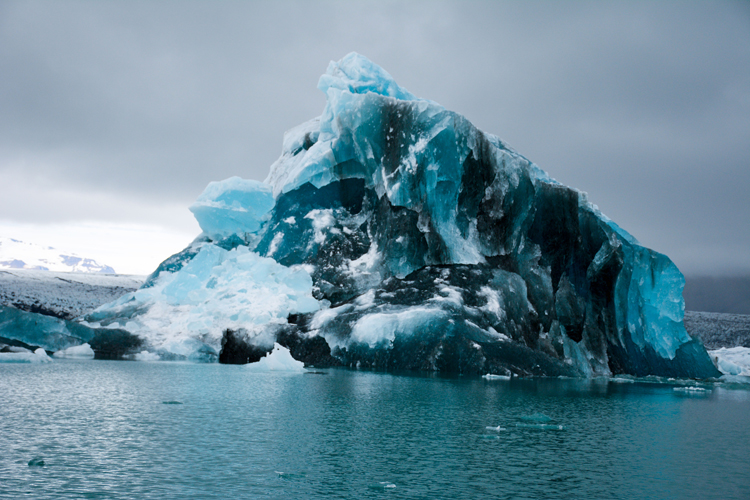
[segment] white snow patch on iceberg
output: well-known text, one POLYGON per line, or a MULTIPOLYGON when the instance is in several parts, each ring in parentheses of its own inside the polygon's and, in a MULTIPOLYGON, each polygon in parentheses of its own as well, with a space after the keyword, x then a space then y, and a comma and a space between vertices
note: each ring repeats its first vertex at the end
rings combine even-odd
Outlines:
POLYGON ((289 350, 277 343, 274 343, 274 349, 264 357, 257 362, 245 365, 246 370, 254 372, 304 372, 304 363, 293 358, 289 350))
POLYGON ((204 244, 195 257, 178 272, 163 272, 152 287, 139 289, 95 310, 88 317, 92 326, 121 327, 145 340, 147 349, 153 352, 165 351, 193 359, 204 359, 206 353, 217 355, 221 348, 221 338, 225 330, 243 330, 245 339, 257 345, 270 345, 274 339, 271 324, 285 325, 289 314, 316 312, 320 306, 312 295, 312 278, 302 266, 285 267, 270 258, 262 257, 242 246, 229 251, 212 244, 204 244))
POLYGON ((333 216, 333 209, 314 209, 307 214, 304 218, 312 220, 312 224, 314 231, 314 241, 319 244, 321 244, 325 241, 326 237, 323 230, 333 226, 336 222, 333 216))

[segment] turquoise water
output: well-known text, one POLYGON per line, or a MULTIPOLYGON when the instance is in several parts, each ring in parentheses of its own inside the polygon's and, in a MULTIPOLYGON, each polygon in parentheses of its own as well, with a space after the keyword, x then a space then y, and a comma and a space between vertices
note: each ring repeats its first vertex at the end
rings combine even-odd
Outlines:
POLYGON ((240 366, 194 364, 59 360, 45 365, 0 364, 0 498, 202 499, 207 498, 454 498, 582 498, 663 499, 701 498, 750 499, 750 390, 710 385, 706 391, 677 391, 674 384, 634 383, 548 379, 493 381, 463 377, 448 378, 361 372, 338 369, 305 374, 250 373, 240 366))

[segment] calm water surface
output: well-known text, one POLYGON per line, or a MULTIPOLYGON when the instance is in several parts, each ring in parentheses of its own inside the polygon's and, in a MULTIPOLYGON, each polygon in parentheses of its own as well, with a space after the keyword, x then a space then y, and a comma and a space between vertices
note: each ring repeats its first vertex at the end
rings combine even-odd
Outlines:
POLYGON ((696 498, 750 499, 750 390, 711 385, 706 392, 678 391, 670 384, 545 379, 494 381, 465 377, 441 378, 336 370, 313 374, 250 373, 239 366, 190 364, 59 360, 47 365, 0 365, 0 498, 105 498, 109 499, 194 498, 439 498, 464 499, 500 498, 671 499, 696 498), (45 465, 28 465, 41 458, 45 465))

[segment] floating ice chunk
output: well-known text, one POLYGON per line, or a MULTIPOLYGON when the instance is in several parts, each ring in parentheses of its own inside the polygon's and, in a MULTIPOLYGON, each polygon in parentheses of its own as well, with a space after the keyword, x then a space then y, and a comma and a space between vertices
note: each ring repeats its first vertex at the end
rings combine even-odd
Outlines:
POLYGON ((696 393, 705 393, 710 392, 710 390, 702 387, 692 386, 688 386, 684 387, 674 387, 673 390, 677 392, 696 393))
POLYGON ((201 228, 208 236, 215 240, 235 234, 255 233, 260 229, 262 220, 267 213, 272 209, 275 203, 270 185, 258 181, 242 179, 238 177, 232 177, 226 180, 209 183, 205 190, 189 208, 193 213, 201 228))
POLYGON ((734 347, 732 348, 722 348, 717 350, 707 351, 716 368, 725 375, 742 376, 750 376, 750 348, 746 347, 734 347))
POLYGON ((609 382, 614 383, 620 384, 627 383, 633 383, 636 381, 632 378, 630 378, 622 376, 616 376, 618 377, 613 377, 609 379, 609 382))
POLYGON ((487 380, 502 380, 506 381, 511 379, 511 376, 506 375, 502 375, 492 374, 489 373, 484 375, 481 377, 487 380))
POLYGON ((125 356, 126 359, 132 359, 136 361, 149 362, 153 362, 160 361, 161 357, 157 354, 144 350, 140 352, 132 355, 125 356))
POLYGON ((386 490, 396 488, 396 484, 386 481, 379 481, 381 482, 370 484, 368 487, 373 490, 386 490))
POLYGON ((497 432, 506 431, 507 429, 500 426, 492 427, 493 426, 488 426, 487 425, 486 430, 489 430, 497 432))
POLYGON ((39 348, 32 352, 24 349, 25 352, 8 352, 0 353, 0 363, 47 363, 53 360, 48 356, 43 348, 39 348))
POLYGON ((304 372, 304 363, 293 358, 289 350, 277 343, 274 343, 274 349, 264 357, 257 362, 245 365, 246 369, 255 372, 304 372))
POLYGON ((53 356, 59 358, 68 358, 89 359, 93 359, 95 355, 94 351, 88 343, 84 343, 84 344, 77 346, 70 347, 66 349, 59 351, 55 352, 53 356))

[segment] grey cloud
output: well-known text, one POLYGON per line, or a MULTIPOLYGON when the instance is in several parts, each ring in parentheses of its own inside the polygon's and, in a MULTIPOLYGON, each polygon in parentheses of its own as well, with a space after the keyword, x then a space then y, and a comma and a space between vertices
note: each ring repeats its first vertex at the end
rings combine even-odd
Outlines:
MULTIPOLYGON (((325 101, 315 84, 328 63, 355 49, 387 69, 405 88, 467 116, 479 127, 502 138, 562 182, 589 192, 592 202, 646 244, 670 255, 685 270, 750 270, 750 258, 728 250, 750 245, 748 193, 750 184, 750 10, 747 2, 161 2, 5 2, 0 8, 0 180, 42 176, 60 189, 96 191, 147 205, 164 202, 188 205, 209 181, 236 175, 262 180, 279 153, 284 130, 321 113, 325 101)), ((42 219, 45 210, 21 206, 16 209, 42 219)), ((44 192, 26 202, 44 205, 44 192)))

